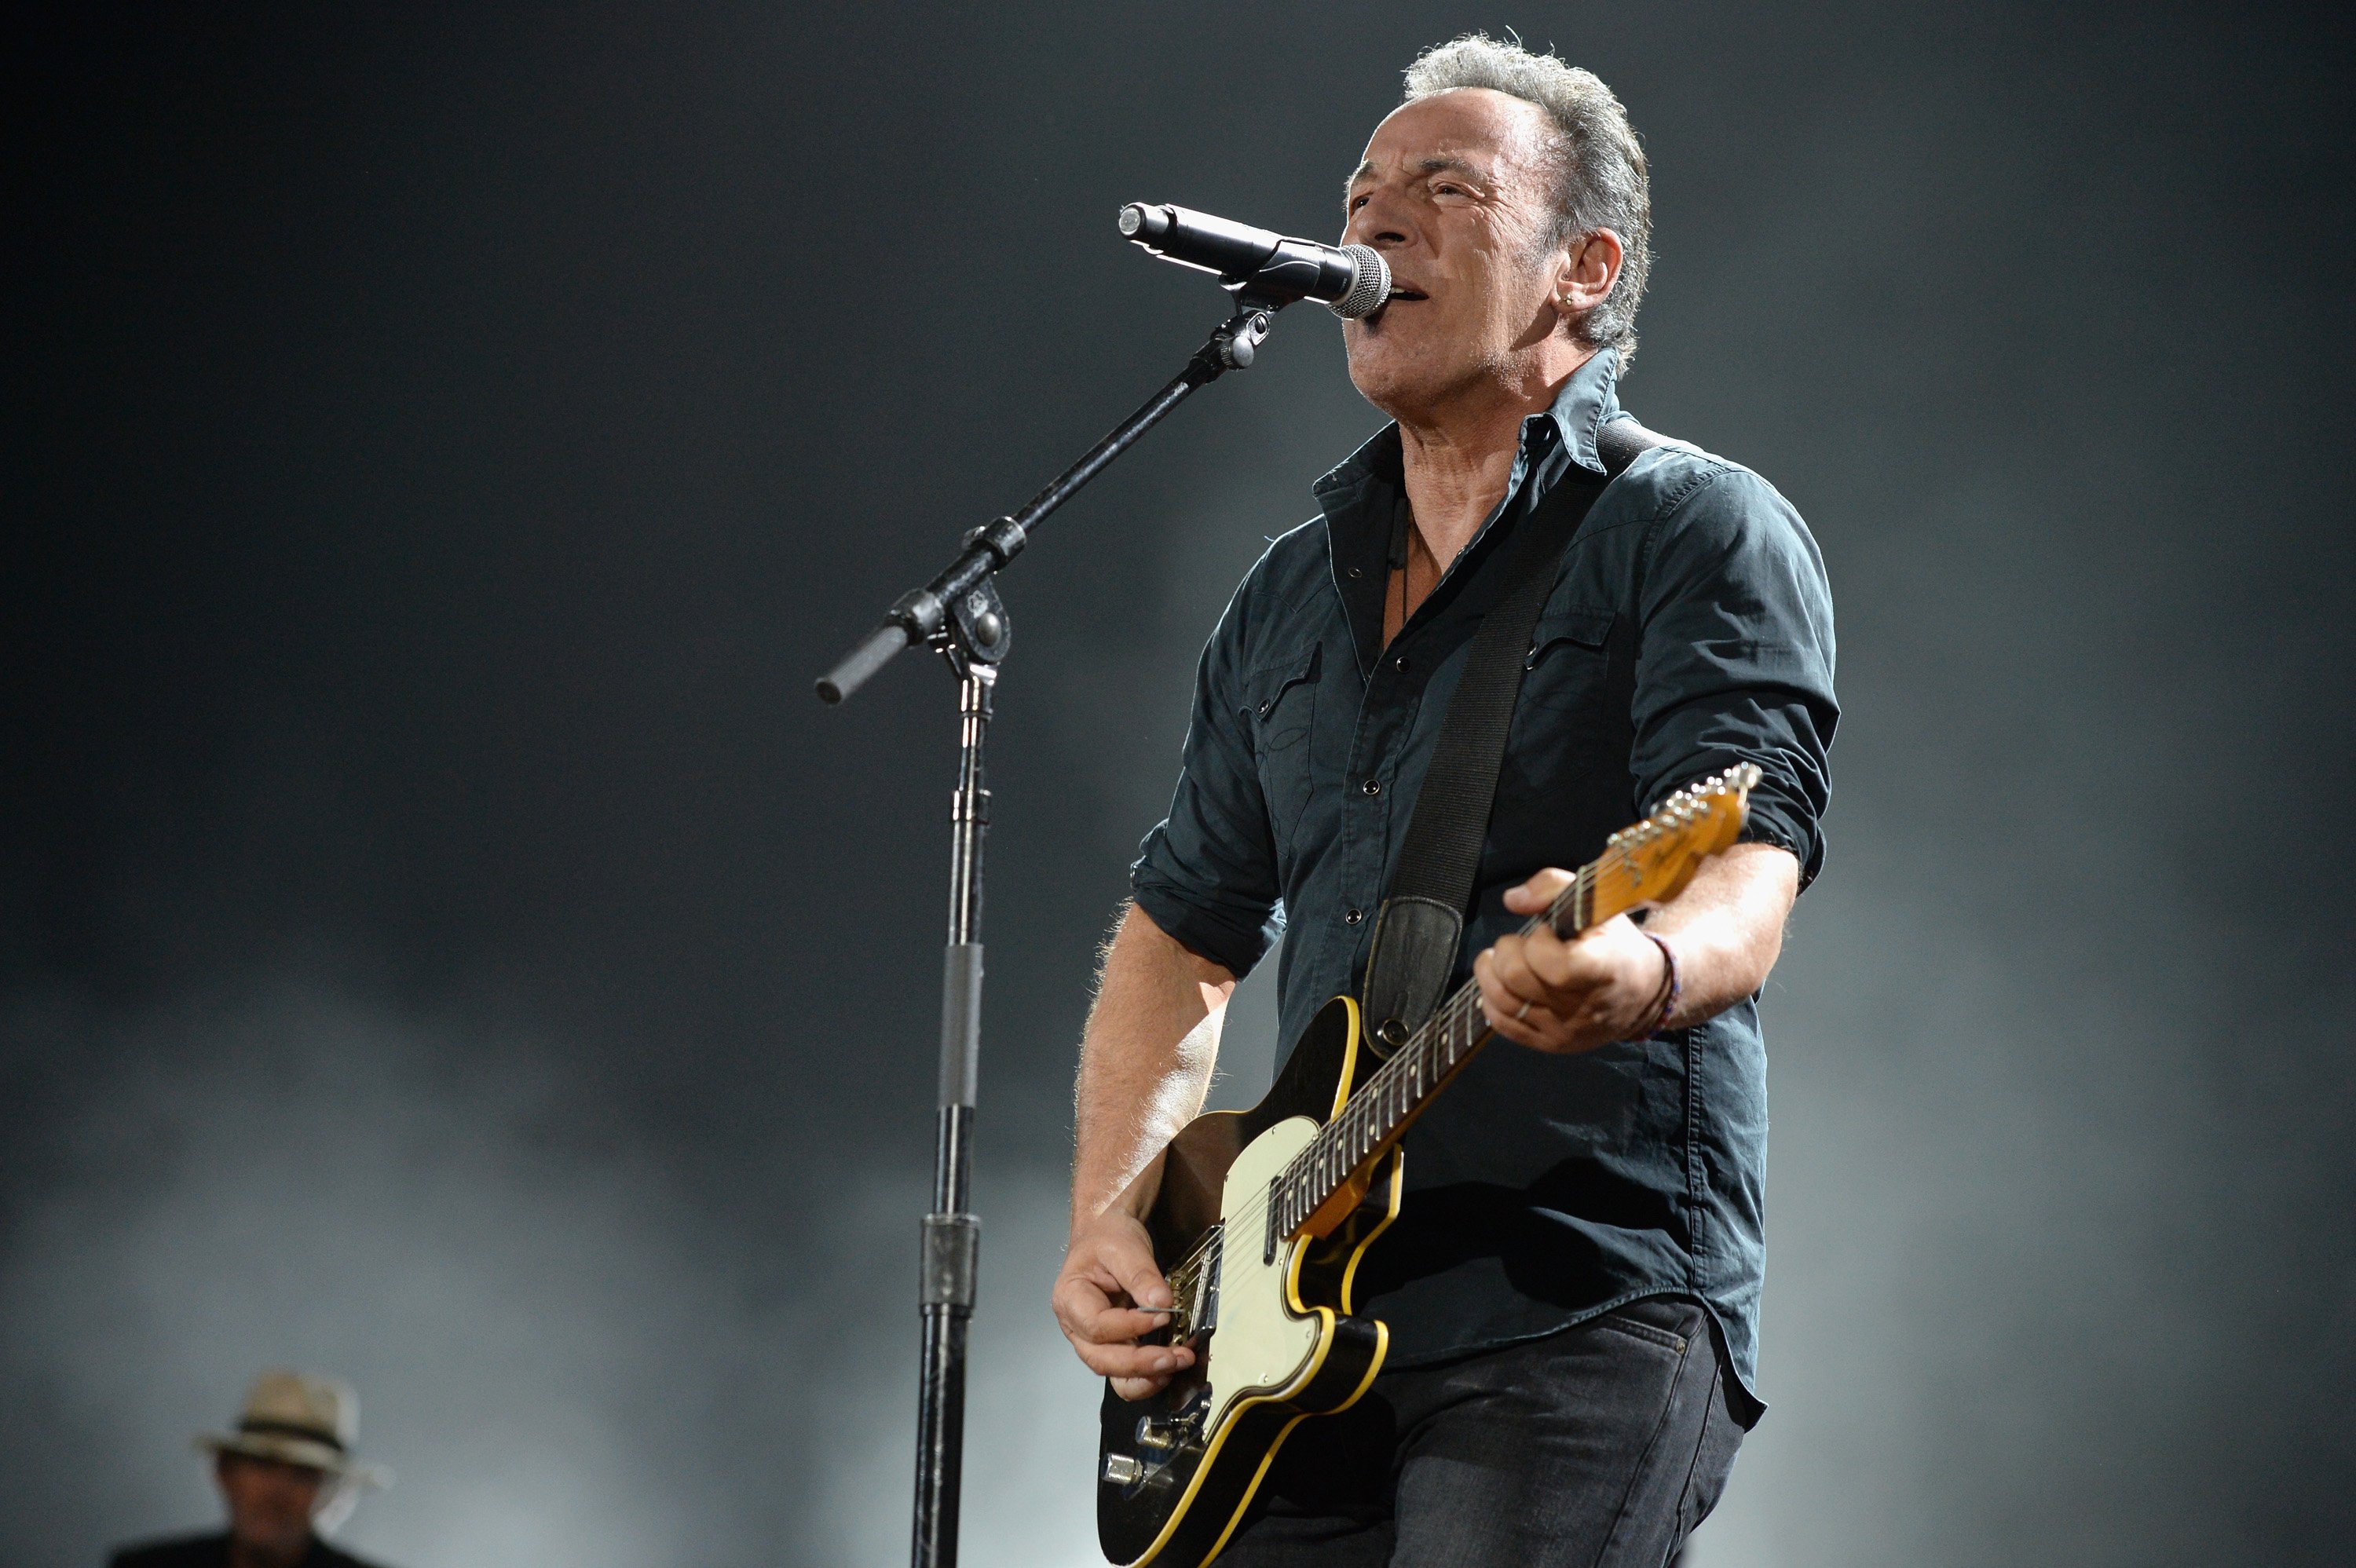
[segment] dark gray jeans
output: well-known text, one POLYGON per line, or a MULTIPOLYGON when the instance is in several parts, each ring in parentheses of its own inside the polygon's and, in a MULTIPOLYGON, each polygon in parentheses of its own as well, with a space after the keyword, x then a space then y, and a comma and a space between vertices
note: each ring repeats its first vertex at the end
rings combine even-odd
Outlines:
POLYGON ((1223 1568, 1664 1568, 1721 1495, 1745 1429, 1737 1413, 1749 1401, 1729 1376, 1707 1311, 1689 1300, 1645 1299, 1555 1335, 1443 1364, 1381 1374, 1365 1397, 1344 1414, 1303 1422, 1286 1441, 1244 1522, 1216 1562, 1223 1568))

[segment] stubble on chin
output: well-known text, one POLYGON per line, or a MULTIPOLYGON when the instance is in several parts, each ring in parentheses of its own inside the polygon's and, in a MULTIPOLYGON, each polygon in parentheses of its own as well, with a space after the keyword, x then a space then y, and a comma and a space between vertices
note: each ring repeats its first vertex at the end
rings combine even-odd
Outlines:
POLYGON ((1421 357, 1396 342, 1367 342, 1365 337, 1365 329, 1357 327, 1345 344, 1350 378, 1362 397, 1385 414, 1396 419, 1425 402, 1429 390, 1421 384, 1430 379, 1430 367, 1419 363, 1421 357))
POLYGON ((1451 362, 1453 357, 1434 352, 1428 343, 1419 349, 1400 342, 1349 345, 1348 363, 1353 384, 1368 402, 1391 419, 1408 424, 1425 423, 1483 379, 1481 367, 1451 362))

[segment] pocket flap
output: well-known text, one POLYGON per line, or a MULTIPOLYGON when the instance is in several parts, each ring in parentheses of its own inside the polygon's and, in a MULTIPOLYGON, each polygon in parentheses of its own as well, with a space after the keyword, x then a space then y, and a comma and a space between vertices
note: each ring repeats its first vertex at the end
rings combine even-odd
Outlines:
POLYGON ((1567 642, 1595 650, 1605 646, 1615 618, 1613 611, 1570 607, 1547 613, 1539 619, 1534 633, 1531 648, 1524 665, 1526 668, 1534 667, 1546 650, 1555 644, 1567 642))
POLYGON ((1319 673, 1323 644, 1313 644, 1303 653, 1275 660, 1252 672, 1247 678, 1246 688, 1249 703, 1246 715, 1264 720, 1269 718, 1287 690, 1292 686, 1315 680, 1319 673))

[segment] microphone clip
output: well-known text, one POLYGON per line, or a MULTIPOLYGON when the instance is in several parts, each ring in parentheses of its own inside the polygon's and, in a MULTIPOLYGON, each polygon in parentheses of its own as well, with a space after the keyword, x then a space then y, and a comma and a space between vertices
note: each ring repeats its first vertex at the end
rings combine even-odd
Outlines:
POLYGON ((1211 336, 1202 353, 1215 355, 1217 371, 1248 369, 1255 361, 1258 347, 1266 340, 1273 325, 1273 315, 1288 301, 1273 300, 1247 292, 1242 283, 1223 284, 1237 292, 1237 312, 1211 336))

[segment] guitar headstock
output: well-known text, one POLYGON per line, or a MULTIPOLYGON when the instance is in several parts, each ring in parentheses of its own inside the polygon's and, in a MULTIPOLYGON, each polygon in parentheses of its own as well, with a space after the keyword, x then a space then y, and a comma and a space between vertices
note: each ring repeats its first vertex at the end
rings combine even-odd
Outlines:
POLYGON ((1762 776, 1759 767, 1745 763, 1672 794, 1646 820, 1612 836, 1604 854, 1592 863, 1582 929, 1641 905, 1667 901, 1685 889, 1704 859, 1735 844, 1747 814, 1747 794, 1762 776))

